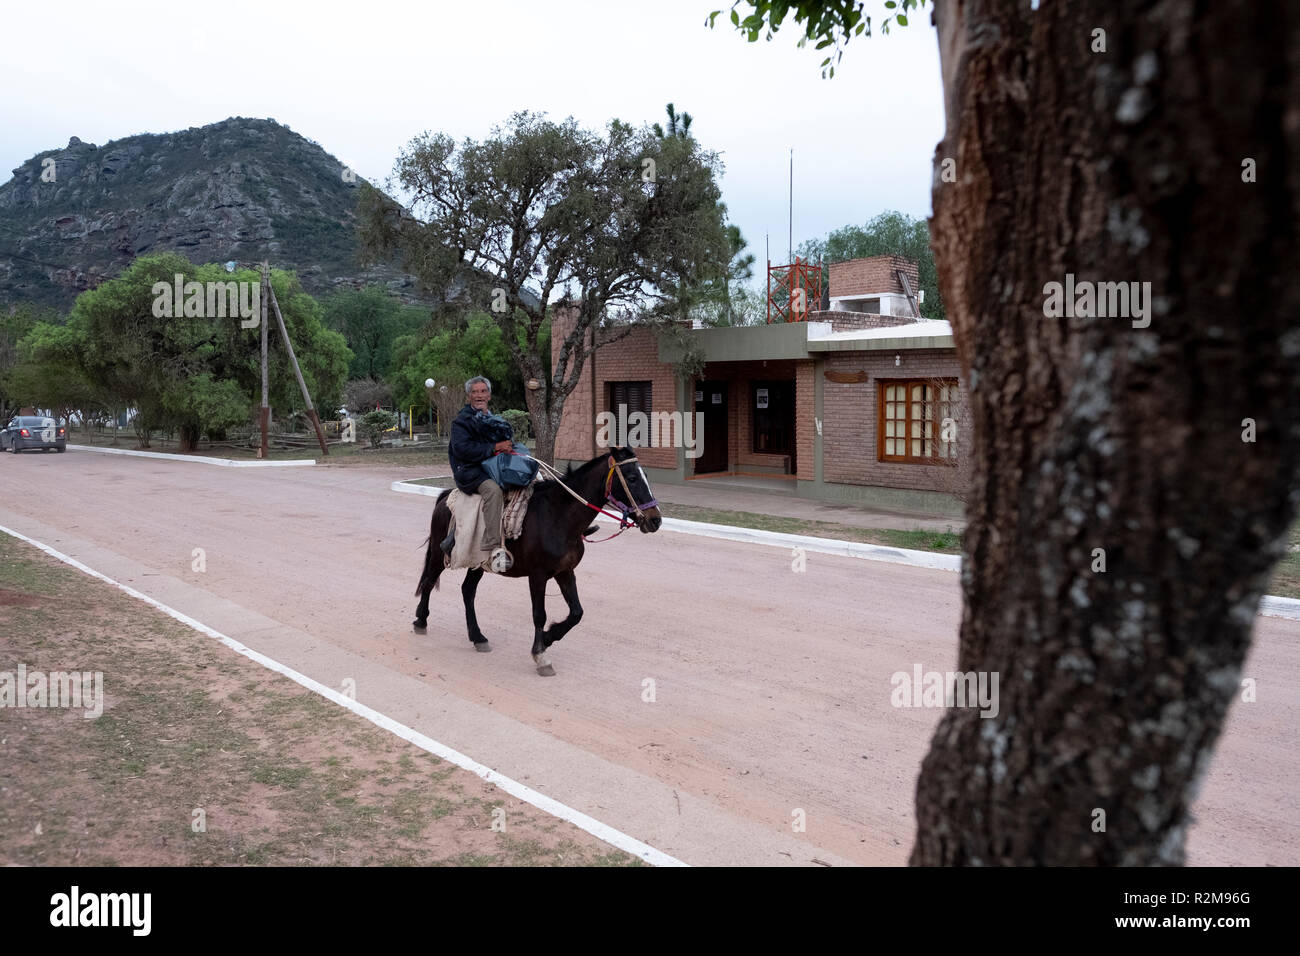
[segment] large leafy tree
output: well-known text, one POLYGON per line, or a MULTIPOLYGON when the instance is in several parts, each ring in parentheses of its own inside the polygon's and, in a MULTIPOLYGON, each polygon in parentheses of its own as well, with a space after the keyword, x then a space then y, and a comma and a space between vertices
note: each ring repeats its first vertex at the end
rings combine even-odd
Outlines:
MULTIPOLYGON (((260 330, 242 327, 240 317, 185 316, 183 309, 173 309, 172 316, 155 315, 155 283, 173 284, 177 274, 183 281, 260 283, 259 273, 248 269, 229 274, 216 265, 195 266, 174 253, 138 258, 121 276, 79 296, 68 321, 68 334, 77 338, 76 371, 109 408, 135 408, 146 432, 156 427, 178 431, 184 448, 193 448, 202 433, 218 436, 233 425, 249 421, 254 407, 260 402, 260 330)), ((322 408, 338 402, 351 356, 341 335, 322 326, 319 307, 289 273, 272 271, 271 280, 309 391, 322 408)), ((271 407, 288 411, 304 406, 283 347, 270 350, 271 407)))
POLYGON ((58 315, 54 310, 23 303, 0 309, 0 427, 7 423, 12 413, 25 402, 21 390, 12 379, 12 372, 20 361, 19 342, 40 322, 52 325, 60 324, 58 315))
MULTIPOLYGON (((665 288, 676 303, 682 320, 697 319, 707 325, 719 326, 745 324, 751 319, 747 298, 740 290, 741 284, 752 279, 755 257, 745 251, 748 245, 738 226, 728 223, 725 227, 725 259, 718 259, 716 271, 700 281, 681 284, 667 284, 665 288)), ((692 132, 693 118, 690 113, 678 113, 671 101, 666 106, 667 124, 654 123, 651 128, 659 140, 695 140, 692 132)), ((726 222, 727 212, 725 203, 718 202, 718 214, 726 222)))
POLYGON ((81 369, 80 356, 84 353, 85 335, 79 327, 40 321, 34 325, 22 339, 16 350, 18 357, 7 377, 7 387, 19 403, 49 409, 57 416, 67 421, 73 411, 79 411, 84 422, 89 412, 108 408, 111 403, 108 397, 89 382, 81 369))
MULTIPOLYGON (((967 382, 974 424, 973 479, 964 541, 959 669, 1000 674, 1000 710, 987 720, 973 707, 947 709, 917 782, 915 864, 1177 864, 1184 861, 1187 814, 1239 686, 1257 607, 1300 497, 1300 280, 1287 265, 1300 259, 1300 124, 1292 120, 1300 90, 1300 19, 1268 5, 1231 0, 1155 5, 1135 0, 1085 0, 1031 5, 1021 0, 971 0, 935 6, 947 125, 935 155, 931 233, 939 281, 967 382), (1065 316, 1047 304, 1048 284, 1075 281, 1149 283, 1145 307, 1110 317, 1065 316)), ((753 40, 790 14, 819 45, 842 45, 871 24, 858 2, 761 2, 739 25, 753 40)), ((905 15, 916 3, 885 4, 905 15)))
POLYGON ((918 287, 925 292, 921 311, 927 318, 942 319, 946 317, 931 248, 929 224, 923 219, 915 219, 898 211, 886 211, 874 217, 863 226, 849 225, 832 232, 824 239, 808 240, 800 245, 798 254, 810 261, 821 261, 829 264, 858 258, 882 255, 899 255, 918 262, 918 287))
POLYGON ((468 140, 459 147, 445 134, 426 134, 411 141, 397 162, 394 184, 411 197, 410 209, 401 208, 378 191, 366 188, 360 200, 361 235, 366 250, 375 257, 395 256, 445 303, 459 296, 499 324, 519 377, 545 386, 525 392, 539 457, 550 460, 565 401, 576 386, 585 361, 593 351, 629 333, 633 318, 666 320, 680 312, 673 290, 691 287, 718 271, 726 256, 716 157, 688 136, 659 137, 614 119, 603 135, 580 128, 572 119, 558 124, 536 114, 519 113, 483 143, 468 140), (571 318, 548 375, 542 347, 550 306, 557 298, 571 318))

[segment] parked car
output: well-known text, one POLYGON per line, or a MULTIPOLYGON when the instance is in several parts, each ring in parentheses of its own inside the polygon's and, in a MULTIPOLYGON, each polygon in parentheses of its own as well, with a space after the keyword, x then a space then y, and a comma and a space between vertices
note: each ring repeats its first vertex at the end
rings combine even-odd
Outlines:
POLYGON ((5 428, 0 430, 0 451, 9 450, 16 454, 25 450, 38 448, 45 450, 52 448, 61 453, 66 451, 67 436, 65 427, 58 426, 53 418, 34 416, 18 416, 11 420, 5 428))

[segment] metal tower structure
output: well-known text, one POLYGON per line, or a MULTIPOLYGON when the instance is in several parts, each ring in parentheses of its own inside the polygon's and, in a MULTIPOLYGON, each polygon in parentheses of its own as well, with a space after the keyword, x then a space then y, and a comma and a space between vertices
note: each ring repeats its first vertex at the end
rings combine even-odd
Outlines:
POLYGON ((796 256, 792 264, 775 266, 768 261, 767 323, 806 321, 809 311, 820 309, 822 293, 822 268, 820 263, 811 263, 796 256))

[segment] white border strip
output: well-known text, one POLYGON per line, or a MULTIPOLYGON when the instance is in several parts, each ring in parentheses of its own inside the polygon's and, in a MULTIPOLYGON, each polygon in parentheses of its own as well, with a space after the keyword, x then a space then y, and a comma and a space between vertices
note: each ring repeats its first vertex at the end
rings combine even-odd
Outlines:
POLYGON ((290 467, 313 466, 317 463, 312 459, 275 461, 259 460, 237 460, 204 456, 151 452, 70 444, 66 447, 73 450, 107 454, 122 455, 191 462, 228 467, 290 467))
POLYGON ((1262 616, 1282 618, 1300 621, 1300 600, 1278 596, 1265 595, 1262 599, 1257 613, 1262 616))
MULTIPOLYGON (((940 570, 960 571, 961 556, 939 553, 889 547, 817 537, 669 518, 664 518, 661 526, 665 530, 788 549, 798 547, 808 551, 839 556, 881 561, 940 570)), ((444 489, 435 486, 415 485, 400 480, 389 485, 391 491, 435 496, 444 489)), ((613 520, 598 515, 595 520, 613 524, 613 520)))
POLYGON ((495 771, 471 758, 264 655, 141 592, 121 583, 50 547, 10 528, 0 525, 0 531, 34 546, 59 560, 152 606, 178 621, 220 642, 232 650, 293 681, 403 739, 440 758, 475 774, 515 797, 570 823, 611 845, 656 866, 686 866, 689 865, 591 817, 495 771))
MULTIPOLYGON (((961 556, 897 548, 892 548, 853 542, 668 518, 664 518, 662 527, 666 530, 755 544, 787 548, 800 547, 807 551, 942 570, 960 571, 961 556)), ((1300 600, 1264 594, 1257 611, 1257 615, 1300 621, 1300 600)), ((403 481, 395 481, 390 486, 390 491, 435 496, 444 490, 440 487, 411 484, 403 481)), ((598 515, 596 520, 613 524, 612 520, 598 515)))

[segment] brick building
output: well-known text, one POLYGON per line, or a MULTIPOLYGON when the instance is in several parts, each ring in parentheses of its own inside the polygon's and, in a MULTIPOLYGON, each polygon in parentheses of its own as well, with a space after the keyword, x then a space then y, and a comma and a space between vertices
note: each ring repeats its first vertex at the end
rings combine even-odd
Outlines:
MULTIPOLYGON (((918 318, 913 304, 918 284, 916 263, 899 257, 881 256, 830 265, 829 310, 808 312, 806 321, 739 327, 697 329, 694 334, 707 362, 702 374, 689 382, 679 380, 673 364, 681 358, 679 345, 649 328, 637 329, 626 338, 598 350, 587 362, 577 387, 567 400, 554 451, 558 463, 586 461, 608 444, 631 443, 652 481, 679 482, 725 476, 759 476, 800 496, 960 514, 960 504, 953 496, 966 470, 958 467, 965 424, 958 386, 958 367, 949 323, 918 318)), ((556 315, 552 339, 553 361, 566 331, 565 316, 556 315)))

